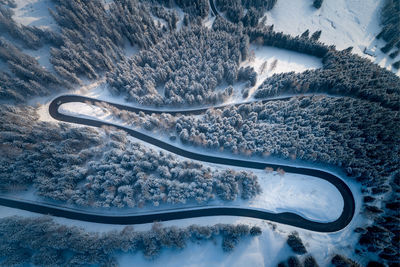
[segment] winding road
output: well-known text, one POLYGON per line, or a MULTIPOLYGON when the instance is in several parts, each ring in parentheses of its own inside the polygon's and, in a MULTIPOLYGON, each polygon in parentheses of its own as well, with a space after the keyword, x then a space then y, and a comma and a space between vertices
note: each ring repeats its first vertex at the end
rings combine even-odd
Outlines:
MULTIPOLYGON (((272 221, 318 232, 334 232, 345 228, 351 221, 355 212, 355 201, 352 192, 345 182, 335 175, 321 170, 255 161, 213 156, 194 152, 180 148, 135 130, 119 125, 99 120, 67 115, 59 112, 59 108, 62 104, 76 102, 86 103, 92 105, 106 105, 133 112, 142 112, 146 114, 159 113, 194 115, 206 112, 208 108, 177 110, 170 110, 148 109, 123 105, 77 95, 63 95, 54 99, 49 106, 49 113, 55 119, 60 121, 96 127, 111 126, 124 131, 136 138, 183 157, 204 162, 247 168, 262 169, 269 167, 276 169, 281 168, 287 173, 301 174, 316 177, 327 181, 336 187, 344 201, 344 207, 339 218, 331 222, 318 222, 306 219, 296 214, 288 212, 280 213, 272 213, 262 209, 222 206, 174 209, 165 211, 154 211, 143 214, 132 213, 116 215, 101 214, 78 209, 73 209, 60 206, 8 198, 0 196, 0 205, 11 207, 38 213, 91 222, 111 224, 134 224, 151 223, 157 221, 165 221, 198 217, 213 216, 240 216, 272 221)), ((221 108, 222 106, 213 108, 221 108)))

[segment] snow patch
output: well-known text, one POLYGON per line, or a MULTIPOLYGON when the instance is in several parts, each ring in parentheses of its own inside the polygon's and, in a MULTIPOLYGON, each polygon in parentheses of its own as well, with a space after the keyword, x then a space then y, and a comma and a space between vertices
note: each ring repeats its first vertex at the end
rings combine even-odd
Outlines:
POLYGON ((26 26, 34 26, 45 29, 56 30, 58 31, 58 26, 48 10, 50 8, 54 10, 54 5, 51 0, 15 0, 17 7, 13 9, 14 13, 15 13, 12 18, 18 23, 22 24, 26 26))
POLYGON ((23 49, 22 51, 32 57, 36 59, 40 65, 46 69, 48 71, 54 72, 53 71, 53 66, 50 62, 50 46, 48 45, 43 45, 43 46, 35 50, 31 49, 23 49))
POLYGON ((324 0, 320 9, 315 9, 312 5, 312 1, 308 0, 279 0, 271 11, 266 12, 268 26, 274 24, 274 30, 283 32, 294 36, 302 34, 307 28, 312 33, 318 30, 323 30, 319 40, 329 45, 335 45, 339 51, 353 45, 353 52, 359 55, 367 58, 383 67, 391 70, 398 75, 400 75, 400 70, 392 69, 391 64, 399 59, 399 57, 393 60, 387 55, 377 49, 377 57, 371 57, 363 52, 365 48, 370 49, 374 47, 380 48, 384 46, 385 42, 375 38, 381 30, 379 23, 379 15, 383 4, 383 0, 324 0))
POLYGON ((277 48, 269 46, 265 46, 250 44, 250 60, 245 61, 242 65, 243 67, 250 66, 258 73, 256 85, 249 90, 249 98, 255 90, 259 87, 266 78, 271 76, 276 73, 295 72, 299 73, 308 70, 312 70, 322 68, 322 62, 320 58, 284 49, 277 48))

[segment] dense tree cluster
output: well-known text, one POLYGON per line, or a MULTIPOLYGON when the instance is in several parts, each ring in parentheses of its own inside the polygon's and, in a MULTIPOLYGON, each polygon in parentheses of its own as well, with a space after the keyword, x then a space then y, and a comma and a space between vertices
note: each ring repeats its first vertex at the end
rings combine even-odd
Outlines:
POLYGON ((173 8, 174 6, 178 6, 184 12, 187 17, 187 19, 196 22, 201 22, 201 19, 203 19, 208 16, 210 7, 209 6, 209 0, 153 0, 141 0, 141 1, 150 3, 154 5, 155 4, 160 4, 168 8, 173 8))
POLYGON ((356 262, 351 259, 348 258, 342 255, 338 255, 337 253, 331 260, 332 265, 336 267, 360 267, 360 265, 356 262))
POLYGON ((1 173, 0 178, 0 185, 3 190, 33 184, 36 188, 39 195, 80 205, 88 206, 107 207, 113 206, 122 207, 142 206, 150 202, 156 206, 162 203, 186 203, 186 201, 195 201, 203 203, 215 198, 223 200, 233 200, 237 198, 248 199, 253 197, 261 191, 256 176, 250 172, 226 170, 213 170, 195 162, 179 160, 170 154, 147 149, 138 144, 127 141, 124 134, 114 132, 107 136, 89 128, 75 128, 36 121, 37 117, 31 108, 17 108, 3 105, 0 109, 1 121, 0 129, 1 149, 5 156, 0 158, 1 173))
POLYGON ((323 0, 314 0, 313 2, 313 6, 317 9, 318 9, 322 6, 323 0))
MULTIPOLYGON (((115 71, 108 76, 108 82, 111 87, 110 90, 116 94, 122 94, 127 95, 127 100, 146 105, 173 105, 215 103, 221 102, 233 93, 232 89, 217 90, 217 86, 221 86, 225 83, 232 84, 238 79, 239 63, 246 58, 248 49, 248 38, 241 34, 229 34, 224 31, 216 31, 201 27, 193 26, 172 34, 166 39, 146 51, 142 51, 137 55, 119 64, 115 71)), ((249 79, 255 80, 251 69, 246 72, 249 79)), ((245 75, 241 74, 241 80, 245 75)))
POLYGON ((399 54, 400 48, 400 0, 385 0, 383 8, 382 7, 380 18, 382 27, 382 31, 378 34, 377 39, 381 38, 388 43, 383 47, 381 49, 382 52, 387 53, 393 48, 397 49, 391 55, 391 57, 395 57, 399 54))
POLYGON ((153 15, 160 19, 164 20, 168 26, 168 29, 171 30, 171 31, 176 29, 177 27, 177 23, 179 20, 179 16, 176 10, 171 10, 167 9, 162 6, 158 5, 150 5, 150 10, 153 15))
POLYGON ((88 1, 53 0, 56 2, 56 11, 50 11, 53 17, 60 26, 62 30, 62 38, 63 42, 61 47, 51 49, 51 62, 59 74, 65 78, 75 76, 73 80, 76 80, 76 76, 84 75, 90 78, 98 78, 98 71, 109 71, 113 69, 115 63, 124 58, 121 48, 125 45, 125 39, 128 40, 131 46, 136 45, 140 48, 148 48, 159 40, 161 36, 160 30, 156 27, 150 14, 144 6, 136 1, 126 0, 117 1, 110 3, 108 12, 99 0, 88 1))
POLYGON ((97 131, 90 128, 77 128, 67 127, 66 124, 54 124, 38 121, 38 116, 32 107, 26 106, 18 106, 0 105, 0 137, 1 141, 0 174, 0 187, 2 191, 8 191, 14 188, 26 187, 39 180, 43 180, 44 184, 46 179, 58 172, 60 176, 65 175, 66 179, 71 179, 72 181, 77 178, 69 175, 73 173, 90 158, 104 148, 103 141, 97 131))
POLYGON ((294 256, 291 256, 287 259, 286 260, 279 263, 278 264, 277 266, 280 267, 317 267, 319 266, 316 261, 311 255, 307 255, 301 262, 298 257, 294 256))
POLYGON ((115 254, 142 252, 146 258, 152 259, 158 256, 163 248, 184 249, 189 242, 197 243, 222 239, 222 247, 224 251, 232 251, 242 238, 254 237, 253 233, 261 229, 256 226, 252 227, 242 224, 234 225, 218 224, 211 226, 204 226, 192 225, 186 228, 168 227, 163 227, 159 224, 154 224, 150 231, 134 231, 133 227, 129 226, 120 231, 114 230, 102 233, 96 232, 88 232, 82 228, 74 226, 67 226, 56 223, 48 217, 27 218, 14 216, 0 219, 0 263, 4 266, 17 266, 31 264, 42 266, 86 266, 90 265, 101 266, 119 266, 115 254))
POLYGON ((395 110, 400 110, 400 78, 389 71, 371 63, 370 61, 350 53, 351 48, 341 51, 329 51, 323 58, 323 69, 310 70, 300 73, 288 73, 276 74, 265 80, 255 92, 254 97, 259 99, 269 97, 288 94, 321 93, 326 93, 334 95, 357 97, 372 102, 376 102, 385 107, 395 110))
POLYGON ((307 253, 307 251, 302 241, 297 232, 293 232, 288 236, 287 243, 294 253, 301 255, 307 253))
MULTIPOLYGON (((115 64, 125 57, 122 49, 128 40, 130 45, 145 49, 158 42, 162 35, 162 29, 157 28, 148 8, 144 5, 132 0, 113 1, 109 6, 109 10, 105 10, 101 0, 85 1, 54 0, 56 9, 49 11, 61 28, 61 34, 48 30, 17 24, 12 18, 13 12, 6 2, 0 4, 0 32, 19 42, 24 46, 31 49, 37 49, 46 43, 50 45, 50 60, 58 77, 67 80, 69 83, 56 83, 58 87, 68 87, 70 83, 81 84, 80 77, 85 76, 92 79, 98 78, 99 72, 112 70, 115 64)), ((48 87, 49 79, 57 79, 54 74, 46 73, 45 80, 40 78, 47 72, 36 63, 30 63, 26 66, 14 66, 15 62, 10 45, 4 46, 5 41, 1 40, 2 50, 7 50, 8 57, 2 59, 8 62, 12 71, 18 73, 17 77, 1 72, 1 79, 4 84, 1 89, 1 95, 6 99, 22 101, 32 96, 43 95, 50 89, 38 88, 42 87, 48 87), (37 79, 45 81, 38 83, 37 79)), ((171 29, 175 27, 178 18, 177 13, 154 7, 154 13, 166 20, 171 29)), ((21 57, 21 51, 15 57, 21 57)))
MULTIPOLYGON (((379 213, 372 215, 375 221, 375 225, 370 226, 358 229, 361 234, 359 242, 362 246, 366 248, 366 253, 372 252, 378 254, 380 258, 395 266, 399 264, 400 254, 399 246, 400 236, 399 226, 400 226, 399 212, 400 208, 400 199, 399 195, 400 189, 400 172, 397 171, 390 182, 392 193, 387 198, 379 213)), ((368 205, 367 207, 377 207, 373 205, 379 205, 377 199, 370 197, 367 201, 368 205)), ((368 213, 372 213, 367 211, 368 213)))
POLYGON ((204 18, 209 14, 209 8, 210 10, 209 4, 209 0, 175 0, 175 3, 186 13, 195 18, 197 17, 204 18))
MULTIPOLYGON (((273 26, 264 26, 253 28, 246 27, 245 31, 249 37, 250 41, 261 45, 270 46, 281 48, 318 57, 322 57, 327 54, 330 50, 334 50, 335 46, 328 46, 318 41, 322 31, 316 31, 309 37, 309 30, 307 30, 300 36, 293 36, 280 32, 276 32, 273 30, 273 26)), ((221 28, 229 28, 228 23, 220 20, 215 27, 221 28)))
POLYGON ((0 37, 0 61, 6 62, 10 71, 0 70, 0 96, 2 100, 12 100, 16 102, 24 102, 28 98, 35 96, 41 96, 49 94, 51 91, 56 89, 56 87, 61 85, 68 86, 67 82, 60 79, 50 72, 41 66, 39 64, 36 59, 24 53, 19 49, 4 39, 0 37))
POLYGON ((220 12, 223 12, 227 19, 234 23, 242 22, 245 27, 253 27, 257 26, 261 17, 263 17, 265 12, 272 9, 277 1, 278 0, 256 0, 258 1, 250 0, 216 0, 215 2, 216 6, 220 12))
POLYGON ((47 193, 53 198, 71 201, 79 205, 90 205, 107 207, 111 206, 124 207, 140 206, 146 203, 153 203, 156 207, 162 203, 185 203, 189 201, 206 202, 216 197, 223 200, 233 200, 239 197, 245 199, 250 198, 261 191, 257 181, 257 177, 249 173, 241 172, 212 170, 197 163, 187 161, 179 162, 172 155, 145 149, 139 145, 130 143, 126 144, 119 143, 119 148, 114 148, 104 153, 101 158, 88 163, 88 174, 83 181, 84 185, 80 187, 76 184, 62 185, 59 177, 55 177, 38 189, 47 193), (95 195, 95 202, 91 203, 94 199, 95 195))
POLYGON ((176 122, 176 131, 180 138, 184 142, 216 149, 222 149, 241 154, 270 155, 286 158, 291 158, 328 163, 347 168, 348 174, 357 177, 370 185, 383 183, 396 166, 397 150, 393 150, 393 145, 399 137, 400 133, 396 130, 399 123, 399 112, 380 107, 378 104, 351 98, 340 98, 320 96, 293 97, 288 101, 275 101, 263 103, 244 104, 215 110, 210 110, 202 117, 180 117, 176 122))
POLYGON ((60 44, 61 41, 60 36, 52 31, 35 27, 28 26, 22 25, 17 25, 15 21, 12 18, 14 11, 7 5, 13 5, 13 2, 9 1, 10 2, 5 1, 5 3, 0 2, 0 33, 6 33, 10 35, 14 39, 22 41, 23 45, 28 48, 35 49, 39 48, 46 43, 50 43, 56 45, 60 44))

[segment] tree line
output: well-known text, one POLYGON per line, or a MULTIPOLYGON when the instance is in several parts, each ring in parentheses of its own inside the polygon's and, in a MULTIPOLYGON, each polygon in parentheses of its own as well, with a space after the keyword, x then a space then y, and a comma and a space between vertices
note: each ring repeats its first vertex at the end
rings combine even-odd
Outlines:
POLYGON ((50 30, 29 26, 22 25, 18 25, 12 18, 14 11, 10 8, 15 6, 15 2, 10 1, 2 3, 0 1, 0 33, 4 34, 6 33, 8 34, 17 41, 19 41, 27 48, 33 49, 37 49, 41 47, 45 44, 49 44, 58 45, 61 43, 61 39, 60 35, 50 30))
POLYGON ((15 46, 0 36, 0 60, 7 64, 8 70, 0 70, 0 93, 1 99, 7 100, 11 100, 15 102, 25 102, 27 98, 46 95, 57 90, 59 86, 69 87, 70 83, 67 81, 58 77, 48 70, 39 65, 36 59, 24 53, 15 46))
POLYGON ((241 0, 216 0, 215 3, 218 11, 223 13, 230 22, 237 23, 241 22, 245 27, 256 27, 266 11, 271 10, 274 6, 278 0, 257 1, 241 0))
POLYGON ((111 131, 109 136, 91 128, 81 127, 77 128, 61 124, 39 122, 33 108, 2 105, 0 109, 1 118, 0 135, 2 156, 0 160, 0 189, 4 191, 19 190, 33 186, 39 196, 82 206, 107 207, 141 207, 148 205, 158 206, 167 203, 171 204, 191 202, 205 203, 213 199, 231 201, 237 198, 247 199, 252 198, 261 192, 257 176, 250 172, 221 169, 212 169, 196 162, 178 159, 171 154, 146 148, 139 144, 129 141, 124 133, 111 131))
MULTIPOLYGON (((381 32, 375 37, 378 39, 382 38, 383 40, 387 42, 386 45, 381 48, 381 52, 388 53, 393 49, 395 50, 388 55, 392 58, 396 58, 400 52, 400 0, 385 0, 384 5, 381 11, 380 16, 380 21, 382 28, 381 32)), ((400 59, 392 65, 397 69, 400 67, 400 59)))
POLYGON ((325 54, 322 60, 324 68, 315 70, 310 70, 300 73, 287 73, 275 74, 263 82, 255 92, 254 97, 258 99, 286 94, 321 93, 326 93, 336 95, 355 97, 380 104, 384 107, 399 111, 400 105, 400 78, 389 71, 380 67, 366 59, 360 57, 351 53, 351 49, 346 49, 342 51, 332 50, 325 54))
POLYGON ((168 8, 173 8, 175 4, 176 5, 188 16, 187 19, 196 24, 199 24, 201 20, 208 16, 210 7, 209 6, 209 1, 207 0, 151 0, 141 0, 141 1, 149 3, 153 5, 155 4, 159 4, 164 6, 168 8))
POLYGON ((247 58, 249 39, 240 32, 229 34, 224 31, 209 30, 204 27, 193 25, 189 28, 185 28, 178 32, 172 34, 166 39, 149 49, 140 53, 118 65, 116 69, 106 77, 111 91, 115 94, 121 94, 126 96, 127 100, 144 105, 185 105, 219 103, 230 97, 234 91, 228 87, 224 90, 216 89, 225 84, 232 84, 239 79, 249 79, 251 84, 255 84, 256 74, 253 69, 239 70, 239 63, 247 58))
POLYGON ((208 226, 191 225, 185 228, 165 227, 158 223, 153 224, 152 229, 147 231, 135 231, 132 226, 128 226, 121 230, 114 230, 102 233, 96 232, 90 232, 75 226, 68 226, 57 223, 48 217, 32 217, 26 218, 17 216, 0 218, 0 264, 7 266, 30 264, 45 266, 85 266, 89 265, 104 266, 118 266, 117 254, 142 252, 147 259, 153 259, 160 255, 163 248, 183 249, 191 243, 201 243, 213 241, 219 241, 224 252, 231 252, 242 239, 254 237, 261 234, 261 229, 257 226, 252 227, 242 224, 235 225, 219 224, 208 226))
MULTIPOLYGON (((0 33, 7 34, 12 38, 15 49, 10 49, 10 45, 2 47, 6 54, 10 54, 15 50, 19 50, 17 57, 21 56, 28 57, 18 46, 35 50, 48 43, 50 47, 50 62, 53 66, 55 73, 50 75, 62 81, 56 86, 69 89, 71 84, 81 84, 81 78, 86 77, 90 79, 97 79, 100 73, 113 70, 116 64, 125 57, 123 48, 128 45, 145 49, 157 43, 165 32, 162 28, 158 28, 154 23, 151 13, 166 20, 171 29, 175 28, 178 17, 176 12, 170 12, 161 6, 153 7, 131 0, 123 0, 110 3, 109 10, 105 10, 104 6, 100 0, 87 2, 79 1, 54 0, 55 10, 50 9, 50 13, 61 29, 60 33, 29 26, 19 25, 12 19, 13 12, 6 2, 0 4, 0 33)), ((0 93, 5 99, 23 102, 29 97, 46 94, 38 86, 49 87, 47 82, 37 84, 31 82, 31 77, 26 77, 30 72, 32 77, 37 73, 39 78, 44 72, 41 67, 33 69, 22 70, 26 66, 19 66, 18 73, 24 72, 24 78, 12 75, 8 72, 1 72, 3 83, 0 93)), ((0 58, 5 62, 13 59, 9 58, 0 58)), ((15 67, 11 66, 9 72, 15 72, 15 67)), ((46 93, 54 89, 46 89, 46 93)))

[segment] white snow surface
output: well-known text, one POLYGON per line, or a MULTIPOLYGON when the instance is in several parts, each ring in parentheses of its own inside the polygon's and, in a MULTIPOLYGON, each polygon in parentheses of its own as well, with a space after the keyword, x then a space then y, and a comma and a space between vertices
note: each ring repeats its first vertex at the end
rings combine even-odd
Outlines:
POLYGON ((31 56, 37 60, 40 66, 45 68, 48 72, 49 71, 53 72, 53 67, 51 63, 50 62, 50 46, 46 44, 39 48, 35 50, 33 49, 29 49, 23 48, 22 51, 30 56, 31 56))
POLYGON ((391 64, 400 59, 399 55, 393 60, 378 49, 385 45, 384 41, 375 38, 381 30, 379 23, 379 16, 384 0, 324 0, 320 9, 315 9, 312 5, 312 1, 308 0, 278 0, 274 8, 266 13, 267 19, 266 25, 274 25, 274 30, 283 32, 294 36, 302 34, 307 28, 312 33, 318 30, 323 30, 319 40, 329 45, 335 45, 340 50, 352 46, 354 53, 367 58, 380 65, 400 75, 400 70, 392 70, 391 64), (377 56, 372 57, 363 53, 364 48, 372 49, 377 46, 376 52, 377 56))
POLYGON ((22 24, 26 26, 35 26, 41 28, 46 28, 58 31, 58 26, 48 10, 50 8, 54 10, 54 3, 50 0, 15 0, 17 7, 13 9, 14 13, 12 18, 18 23, 22 24))
MULTIPOLYGON (((254 92, 262 83, 266 78, 270 77, 274 74, 280 73, 291 72, 301 73, 307 70, 312 70, 322 68, 322 62, 320 58, 284 49, 274 47, 251 44, 250 47, 250 53, 254 53, 254 59, 243 62, 241 66, 252 66, 257 73, 257 83, 249 91, 249 99, 254 92)), ((236 101, 241 98, 241 93, 240 96, 235 96, 236 101)), ((234 91, 238 91, 236 87, 234 91)))

